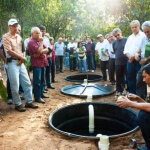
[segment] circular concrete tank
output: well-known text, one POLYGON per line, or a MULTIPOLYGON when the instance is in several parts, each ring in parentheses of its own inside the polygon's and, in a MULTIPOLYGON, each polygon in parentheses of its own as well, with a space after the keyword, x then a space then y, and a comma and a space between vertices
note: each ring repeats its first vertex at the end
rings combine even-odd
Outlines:
POLYGON ((60 133, 71 137, 79 137, 93 139, 100 139, 95 135, 100 134, 107 135, 111 138, 128 135, 129 134, 136 131, 139 128, 136 121, 136 113, 133 111, 129 109, 123 109, 119 108, 116 104, 102 103, 97 102, 94 102, 90 103, 83 103, 68 105, 58 109, 51 113, 48 119, 49 124, 51 128, 60 133), (89 114, 88 107, 91 103, 94 109, 94 124, 95 128, 94 129, 94 133, 89 133, 89 114))

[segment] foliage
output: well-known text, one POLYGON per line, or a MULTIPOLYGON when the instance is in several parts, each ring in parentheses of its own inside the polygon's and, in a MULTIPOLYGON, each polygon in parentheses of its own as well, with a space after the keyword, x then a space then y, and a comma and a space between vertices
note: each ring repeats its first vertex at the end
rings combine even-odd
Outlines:
POLYGON ((9 19, 13 17, 18 19, 23 29, 22 35, 24 38, 28 37, 30 33, 31 27, 35 26, 44 25, 46 26, 47 30, 53 38, 57 38, 60 36, 72 37, 81 38, 85 35, 95 38, 98 33, 105 34, 111 31, 116 27, 120 27, 126 37, 131 33, 129 23, 133 20, 137 19, 142 23, 147 20, 149 20, 150 6, 150 1, 148 0, 91 0, 32 0, 1 0, 0 7, 0 24, 1 22, 0 31, 0 36, 7 31, 7 23, 9 19))

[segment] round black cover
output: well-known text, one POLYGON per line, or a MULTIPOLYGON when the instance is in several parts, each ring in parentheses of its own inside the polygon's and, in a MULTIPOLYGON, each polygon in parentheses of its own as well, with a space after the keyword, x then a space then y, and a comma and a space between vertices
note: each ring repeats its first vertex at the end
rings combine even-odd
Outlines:
POLYGON ((101 75, 93 74, 87 74, 89 75, 85 74, 77 74, 75 75, 71 75, 66 77, 65 80, 73 82, 83 82, 85 81, 83 80, 88 78, 88 82, 94 82, 99 81, 103 78, 102 77, 101 75))
POLYGON ((115 88, 113 86, 105 84, 95 84, 90 83, 86 84, 79 84, 69 85, 62 88, 61 91, 64 94, 70 95, 72 96, 87 97, 88 94, 89 96, 89 94, 93 96, 94 97, 104 96, 107 95, 111 94, 115 92, 115 88))
POLYGON ((90 102, 86 103, 82 103, 65 106, 51 113, 48 119, 49 124, 51 128, 60 133, 71 137, 78 137, 94 139, 98 139, 99 138, 95 136, 98 134, 108 135, 111 138, 127 135, 131 133, 136 131, 139 128, 137 124, 136 119, 137 114, 133 111, 129 109, 123 109, 119 108, 116 104, 103 103, 97 102, 88 103, 90 102), (89 117, 88 107, 91 103, 92 104, 94 108, 94 119, 95 129, 93 134, 89 133, 89 127, 88 129, 89 123, 89 117))

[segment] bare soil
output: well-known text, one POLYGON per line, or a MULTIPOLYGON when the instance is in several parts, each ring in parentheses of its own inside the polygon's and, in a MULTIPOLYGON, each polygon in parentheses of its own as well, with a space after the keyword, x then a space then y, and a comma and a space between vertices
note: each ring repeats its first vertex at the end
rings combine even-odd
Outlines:
MULTIPOLYGON (((1 100, 0 101, 0 150, 98 150, 98 140, 93 140, 78 138, 71 138, 60 134, 51 129, 48 124, 48 118, 51 112, 63 106, 70 104, 84 102, 86 101, 86 99, 74 97, 69 96, 61 94, 61 87, 72 84, 74 84, 65 80, 64 79, 66 75, 76 74, 79 72, 71 72, 66 69, 64 73, 57 74, 55 79, 59 82, 52 85, 56 88, 54 90, 50 89, 47 94, 51 98, 45 99, 46 103, 44 104, 38 104, 39 108, 35 110, 31 109, 27 109, 27 111, 21 113, 15 110, 13 105, 8 105, 1 100)), ((135 138, 139 141, 143 141, 143 139, 140 130, 136 132, 127 136, 116 138, 110 140, 110 150, 132 150, 129 146, 129 141, 131 138, 135 138)), ((104 102, 115 103, 116 99, 115 92, 113 95, 97 98, 92 101, 100 102, 104 102)), ((6 80, 5 73, 3 72, 4 81, 6 80)), ((110 82, 104 82, 104 84, 110 84, 110 82)), ((100 73, 98 68, 97 74, 101 74, 100 73)), ((25 103, 25 99, 21 102, 25 103)))

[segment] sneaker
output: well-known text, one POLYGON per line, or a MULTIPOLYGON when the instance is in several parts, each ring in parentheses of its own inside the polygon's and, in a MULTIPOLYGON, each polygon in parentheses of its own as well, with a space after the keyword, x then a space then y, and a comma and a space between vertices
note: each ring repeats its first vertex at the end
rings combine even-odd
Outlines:
POLYGON ((15 105, 15 109, 20 112, 25 112, 26 110, 26 109, 22 104, 20 105, 15 105))
POLYGON ((13 104, 12 99, 8 99, 7 104, 9 105, 13 104))
POLYGON ((145 146, 139 146, 138 145, 137 150, 147 150, 149 149, 145 146))
POLYGON ((90 71, 93 72, 94 72, 94 70, 90 71))
POLYGON ((26 103, 25 106, 26 108, 30 108, 37 109, 39 107, 33 103, 26 103))
POLYGON ((116 96, 121 96, 122 94, 122 92, 117 92, 116 96))

